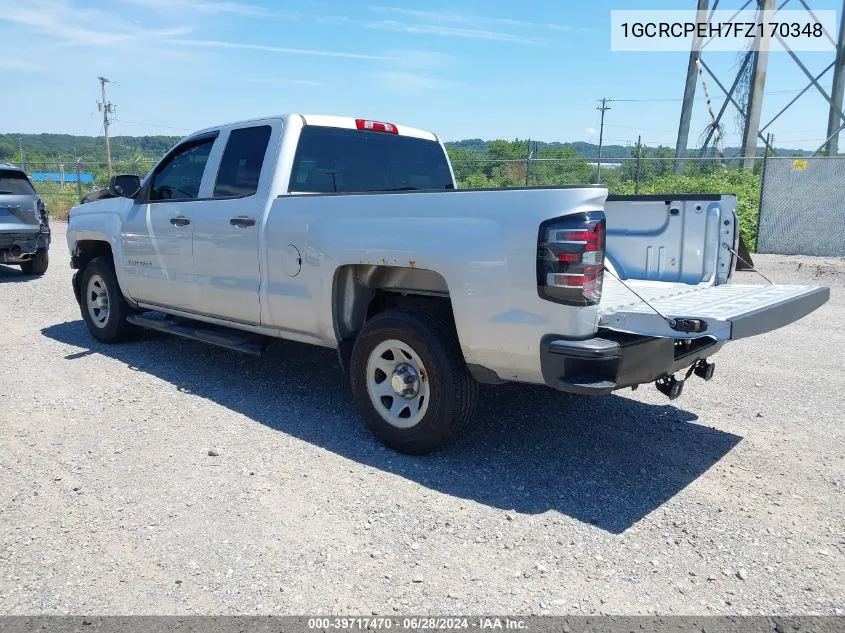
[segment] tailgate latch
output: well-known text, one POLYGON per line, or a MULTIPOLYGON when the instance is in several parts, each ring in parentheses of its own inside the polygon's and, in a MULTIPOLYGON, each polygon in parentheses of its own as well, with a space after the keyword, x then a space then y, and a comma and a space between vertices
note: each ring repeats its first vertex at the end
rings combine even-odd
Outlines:
POLYGON ((669 324, 670 328, 676 331, 686 333, 699 333, 707 330, 707 324, 705 320, 699 319, 670 319, 669 324))

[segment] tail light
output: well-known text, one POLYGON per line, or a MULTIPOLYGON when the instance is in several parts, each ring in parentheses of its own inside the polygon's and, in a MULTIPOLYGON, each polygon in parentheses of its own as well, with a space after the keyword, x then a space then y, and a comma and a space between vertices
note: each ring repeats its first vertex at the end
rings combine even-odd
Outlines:
POLYGON ((39 215, 40 221, 42 225, 46 226, 49 222, 48 211, 46 204, 39 197, 38 205, 39 215))
POLYGON ((541 298, 563 304, 584 306, 597 304, 601 297, 606 237, 606 220, 603 212, 590 212, 569 215, 544 222, 540 227, 538 242, 537 265, 537 276, 538 292, 541 298))
POLYGON ((360 119, 356 119, 356 126, 358 130, 363 130, 381 132, 392 134, 398 134, 398 130, 397 126, 391 123, 360 119))

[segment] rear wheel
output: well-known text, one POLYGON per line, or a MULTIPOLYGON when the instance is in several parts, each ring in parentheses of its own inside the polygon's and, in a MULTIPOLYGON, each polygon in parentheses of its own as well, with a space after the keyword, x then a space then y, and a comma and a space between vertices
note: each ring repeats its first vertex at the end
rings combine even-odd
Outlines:
POLYGON ((354 399, 366 426, 385 445, 400 452, 414 454, 428 453, 455 436, 472 417, 477 399, 478 385, 470 375, 462 356, 453 324, 434 312, 419 309, 397 308, 380 314, 367 323, 355 342, 350 365, 350 377, 354 399))
POLYGON ((49 261, 48 250, 45 248, 41 248, 36 251, 35 257, 21 263, 20 266, 23 273, 27 275, 41 275, 45 274, 48 268, 49 261))
POLYGON ((117 281, 112 262, 108 257, 96 257, 89 262, 82 273, 80 306, 83 318, 92 336, 105 343, 115 343, 129 339, 135 330, 125 319, 133 311, 123 296, 117 281))

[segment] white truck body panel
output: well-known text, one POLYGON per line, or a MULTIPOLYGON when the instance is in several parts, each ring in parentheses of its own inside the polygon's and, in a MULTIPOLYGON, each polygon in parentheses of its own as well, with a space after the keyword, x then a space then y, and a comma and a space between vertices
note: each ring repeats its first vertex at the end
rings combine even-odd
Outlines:
POLYGON ((731 195, 692 197, 653 196, 611 197, 606 202, 604 211, 607 218, 607 260, 614 271, 621 279, 640 279, 691 284, 707 282, 713 285, 726 283, 731 272, 732 255, 728 249, 734 246, 736 197, 731 195))
POLYGON ((272 207, 265 229, 268 264, 262 297, 264 324, 315 336, 326 346, 337 345, 332 300, 336 271, 343 266, 369 264, 432 271, 445 280, 466 362, 482 365, 511 380, 540 383, 539 341, 547 332, 564 330, 582 338, 596 332, 597 308, 565 306, 540 299, 533 281, 535 277, 538 224, 565 211, 601 210, 606 193, 604 189, 574 189, 496 190, 325 196, 281 196, 272 207), (302 272, 293 278, 284 271, 287 246, 296 245, 302 256, 302 272), (514 206, 522 208, 521 214, 513 213, 514 206))

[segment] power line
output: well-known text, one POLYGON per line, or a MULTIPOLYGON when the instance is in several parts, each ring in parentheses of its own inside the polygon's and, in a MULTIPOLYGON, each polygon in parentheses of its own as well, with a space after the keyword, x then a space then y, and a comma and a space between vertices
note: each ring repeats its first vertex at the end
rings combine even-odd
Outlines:
POLYGON ((618 125, 607 123, 604 127, 613 128, 637 131, 645 131, 663 133, 672 133, 673 130, 660 129, 648 128, 618 125))
POLYGON ((154 128, 169 129, 177 131, 186 132, 191 131, 187 128, 184 128, 165 125, 133 121, 126 120, 121 118, 119 122, 154 128))
MULTIPOLYGON (((643 98, 641 99, 612 99, 616 102, 633 103, 648 103, 671 102, 681 102, 685 100, 682 98, 643 98)), ((766 95, 791 94, 797 94, 802 89, 794 90, 782 90, 765 92, 766 95)), ((697 97, 695 101, 705 101, 704 97, 697 97)), ((724 99, 724 97, 714 97, 714 99, 724 99)))

